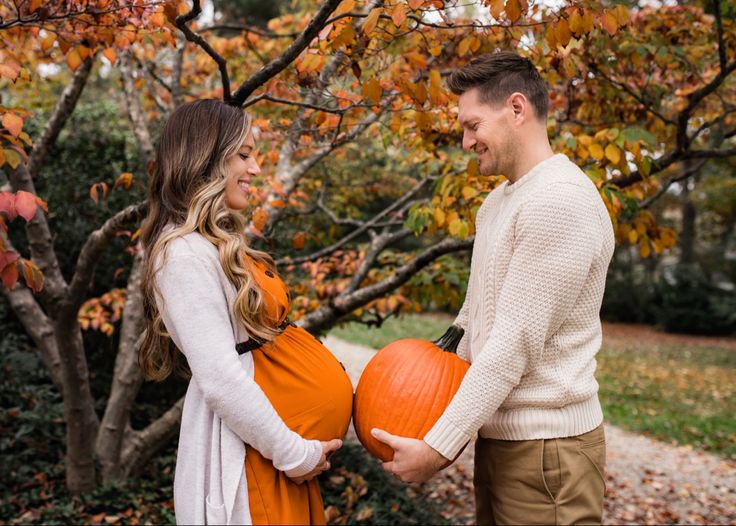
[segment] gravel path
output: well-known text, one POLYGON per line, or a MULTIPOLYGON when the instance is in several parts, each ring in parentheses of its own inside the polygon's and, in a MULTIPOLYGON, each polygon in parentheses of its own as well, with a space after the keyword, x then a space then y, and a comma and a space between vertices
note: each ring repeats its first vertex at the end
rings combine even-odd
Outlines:
MULTIPOLYGON (((607 491, 603 524, 736 524, 736 463, 711 454, 697 451, 688 446, 674 446, 609 425, 606 427, 607 447, 607 491)), ((474 500, 472 488, 473 447, 468 446, 456 463, 426 483, 415 487, 415 491, 426 493, 441 504, 443 515, 455 524, 472 524, 474 519, 474 500)), ((364 367, 374 354, 375 350, 343 341, 333 337, 326 337, 323 342, 343 364, 355 386, 364 367)), ((356 440, 352 427, 347 439, 356 440)))

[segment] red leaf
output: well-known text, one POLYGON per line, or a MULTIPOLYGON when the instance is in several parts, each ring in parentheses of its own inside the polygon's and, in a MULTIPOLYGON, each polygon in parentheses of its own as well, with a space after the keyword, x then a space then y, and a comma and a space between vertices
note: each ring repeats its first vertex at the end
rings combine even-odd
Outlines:
POLYGON ((17 212, 15 208, 15 197, 12 193, 8 192, 0 192, 0 212, 5 213, 9 221, 11 221, 17 216, 17 212))
POLYGON ((18 279, 18 273, 16 261, 19 259, 19 254, 13 251, 8 251, 0 255, 0 269, 2 269, 1 273, 3 282, 8 289, 11 289, 18 279))
POLYGON ((3 115, 2 122, 3 126, 14 136, 18 136, 22 129, 23 123, 23 119, 17 115, 13 113, 6 113, 3 115))
POLYGON ((24 218, 28 223, 35 215, 38 205, 35 195, 24 191, 17 191, 15 198, 15 207, 18 214, 24 218))
POLYGON ((22 264, 24 279, 28 287, 32 289, 34 293, 38 293, 43 288, 44 282, 44 277, 39 267, 33 262, 23 258, 22 264))

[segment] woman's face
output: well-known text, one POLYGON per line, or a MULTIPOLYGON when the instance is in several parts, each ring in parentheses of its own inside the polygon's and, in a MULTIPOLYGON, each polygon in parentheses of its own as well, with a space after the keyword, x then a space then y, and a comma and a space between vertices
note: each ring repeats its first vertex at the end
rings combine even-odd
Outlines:
POLYGON ((252 178, 260 174, 260 168, 257 163, 253 133, 250 130, 236 153, 226 160, 226 168, 227 178, 225 190, 225 202, 228 207, 235 210, 241 210, 246 208, 249 204, 248 195, 252 178))

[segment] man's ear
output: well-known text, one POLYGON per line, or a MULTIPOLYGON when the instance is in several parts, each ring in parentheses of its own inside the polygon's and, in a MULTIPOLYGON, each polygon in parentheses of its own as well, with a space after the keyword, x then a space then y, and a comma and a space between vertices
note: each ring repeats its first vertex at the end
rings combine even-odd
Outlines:
POLYGON ((532 110, 529 102, 526 96, 522 93, 518 92, 514 92, 508 97, 507 102, 513 112, 515 121, 521 123, 528 119, 531 115, 532 110))

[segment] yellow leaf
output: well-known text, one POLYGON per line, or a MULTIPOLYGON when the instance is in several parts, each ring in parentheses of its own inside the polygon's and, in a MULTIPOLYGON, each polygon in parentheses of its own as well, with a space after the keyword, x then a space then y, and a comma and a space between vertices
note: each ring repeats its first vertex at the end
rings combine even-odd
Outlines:
POLYGON ((625 5, 620 4, 615 7, 615 17, 617 21, 619 26, 626 25, 629 21, 630 15, 628 9, 625 5))
POLYGON ((639 252, 641 257, 645 259, 649 257, 651 250, 647 241, 644 241, 640 247, 640 248, 639 252))
POLYGON ((102 53, 102 54, 111 64, 115 64, 116 60, 116 52, 114 48, 106 48, 102 53))
POLYGON ((591 156, 595 159, 600 161, 604 157, 604 153, 603 149, 600 144, 596 143, 592 143, 588 148, 588 150, 591 156))
POLYGON ((505 11, 509 19, 512 23, 516 22, 521 16, 522 12, 519 0, 507 0, 505 11))
POLYGON ((53 47, 56 37, 57 36, 53 33, 49 33, 48 35, 41 40, 40 45, 41 43, 41 48, 43 52, 46 52, 53 47))
POLYGON ((407 6, 401 3, 397 3, 399 4, 395 5, 391 13, 391 17, 396 27, 400 27, 405 21, 407 16, 407 6))
POLYGON ((262 231, 265 226, 269 216, 267 212, 261 208, 259 208, 253 212, 252 217, 252 222, 256 229, 262 231))
POLYGON ((380 16, 382 9, 380 8, 373 8, 365 19, 361 30, 363 34, 368 35, 374 30, 376 26, 380 16))
POLYGON ((616 145, 611 143, 606 146, 605 151, 605 156, 610 162, 614 164, 618 164, 621 158, 621 151, 616 145))
POLYGON ((5 156, 5 160, 14 170, 18 167, 21 161, 21 156, 17 151, 10 149, 5 149, 4 152, 5 156))
POLYGON ((355 0, 345 0, 339 4, 339 5, 335 10, 332 15, 334 17, 340 16, 353 10, 355 6, 355 0))
POLYGON ((491 14, 495 19, 499 19, 500 15, 503 13, 504 9, 505 0, 491 0, 491 14))
POLYGON ((292 241, 292 245, 295 250, 300 250, 304 248, 306 240, 306 236, 304 232, 299 232, 294 235, 292 241))
POLYGON ((464 199, 469 200, 478 195, 479 195, 479 191, 476 189, 470 186, 464 186, 461 191, 461 193, 464 199))
POLYGON ((33 262, 26 259, 22 259, 22 268, 25 281, 28 287, 32 289, 34 293, 38 293, 43 287, 44 281, 44 277, 39 267, 33 262))
POLYGON ((448 232, 453 236, 455 236, 459 234, 462 228, 463 222, 459 219, 455 219, 450 222, 450 223, 448 227, 448 232))
POLYGON ((113 189, 117 188, 117 187, 123 185, 124 189, 128 189, 132 186, 133 174, 129 172, 123 172, 117 179, 113 186, 113 189))
POLYGON ((584 32, 583 18, 580 14, 579 9, 574 9, 572 13, 569 18, 569 23, 568 21, 569 28, 576 37, 580 37, 584 32))
POLYGON ((471 36, 467 36, 461 40, 459 44, 458 43, 457 53, 459 56, 463 56, 469 52, 470 48, 471 42, 473 38, 471 34, 471 36))
POLYGON ((438 105, 439 103, 441 92, 441 76, 439 70, 433 70, 429 72, 429 91, 430 103, 434 106, 438 105))
POLYGON ((8 113, 3 114, 2 123, 5 128, 9 131, 12 136, 18 136, 21 132, 23 124, 23 119, 19 116, 14 113, 8 113))
POLYGON ((70 69, 75 70, 78 68, 82 61, 78 50, 74 47, 66 56, 67 63, 70 69))
POLYGON ((601 21, 601 26, 607 31, 609 35, 613 36, 617 32, 618 24, 615 16, 609 11, 608 11, 603 14, 601 21))
POLYGON ((558 44, 564 47, 569 43, 571 36, 570 29, 567 20, 561 19, 556 25, 555 30, 555 34, 558 44))
POLYGON ((372 77, 366 81, 362 85, 362 92, 364 99, 368 100, 372 105, 376 105, 379 101, 382 93, 382 89, 380 83, 375 77, 372 77))
POLYGON ((636 244, 639 236, 638 237, 638 232, 634 229, 633 229, 629 231, 628 238, 630 244, 636 244))
POLYGON ((550 24, 548 24, 545 34, 545 39, 550 47, 551 48, 555 48, 557 44, 557 40, 555 32, 555 27, 550 24))
POLYGON ((442 227, 445 223, 446 215, 444 211, 438 208, 437 208, 433 210, 433 213, 434 219, 438 227, 442 227))

